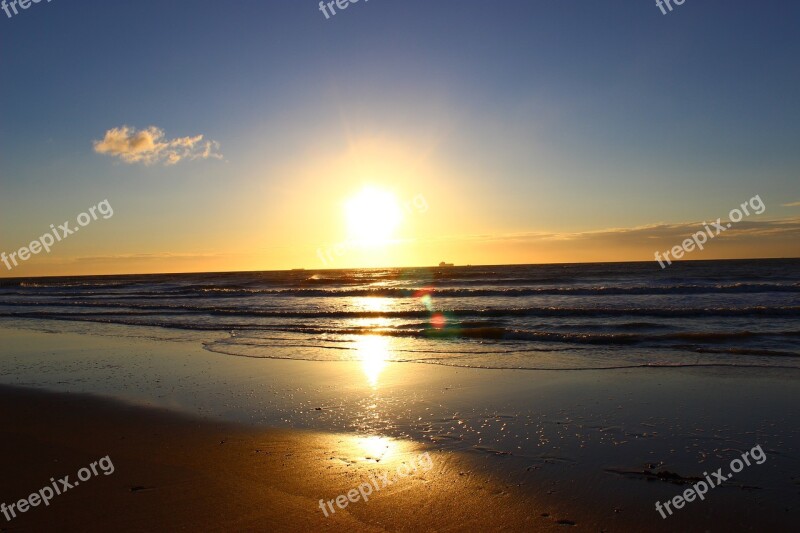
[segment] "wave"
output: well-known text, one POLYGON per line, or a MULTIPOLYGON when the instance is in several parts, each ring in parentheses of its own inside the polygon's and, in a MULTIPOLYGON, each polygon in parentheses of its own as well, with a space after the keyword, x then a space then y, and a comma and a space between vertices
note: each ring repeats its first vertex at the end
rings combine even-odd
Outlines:
MULTIPOLYGON (((201 294, 215 294, 231 296, 250 295, 264 295, 333 298, 342 297, 375 297, 408 298, 427 293, 433 296, 445 298, 452 297, 466 298, 499 296, 504 297, 521 297, 545 295, 574 296, 612 295, 681 295, 698 294, 779 292, 796 293, 800 292, 800 284, 753 284, 737 283, 725 285, 678 285, 674 286, 590 287, 515 288, 509 289, 487 288, 478 289, 462 288, 419 287, 413 288, 386 287, 349 289, 278 289, 212 288, 199 289, 201 294)), ((491 282, 484 282, 483 285, 491 285, 491 282)))
MULTIPOLYGON (((540 343, 566 343, 580 345, 639 345, 664 346, 684 350, 696 350, 699 345, 710 344, 740 343, 759 339, 800 338, 800 331, 778 331, 770 332, 748 331, 722 332, 682 332, 658 334, 638 333, 603 333, 536 331, 510 328, 475 322, 471 328, 456 322, 440 329, 427 324, 416 329, 401 327, 348 326, 338 327, 289 323, 271 325, 240 323, 203 323, 193 320, 187 322, 154 319, 151 315, 124 314, 119 316, 40 313, 18 313, 14 314, 0 313, 0 317, 26 318, 156 327, 206 331, 273 331, 322 336, 348 336, 377 335, 395 337, 439 339, 463 339, 521 341, 540 343), (146 320, 133 320, 139 316, 146 320), (674 344, 679 341, 685 344, 674 344)), ((783 352, 782 355, 800 356, 792 352, 783 352)), ((763 350, 757 355, 770 355, 769 351, 763 350)))
MULTIPOLYGON (((297 297, 320 298, 363 297, 409 298, 428 293, 438 298, 526 297, 551 295, 569 296, 666 295, 736 294, 769 293, 800 293, 800 284, 740 283, 718 285, 618 286, 495 288, 483 288, 399 287, 319 288, 273 288, 238 286, 204 286, 164 288, 156 290, 139 290, 129 293, 103 291, 99 292, 92 289, 124 288, 132 284, 119 282, 100 285, 93 283, 69 283, 44 285, 24 281, 19 288, 56 288, 81 287, 81 291, 50 291, 41 295, 71 297, 113 297, 129 299, 157 297, 188 297, 237 298, 253 296, 297 297)), ((4 295, 30 296, 30 292, 22 291, 8 292, 4 295)), ((491 281, 484 281, 483 286, 492 286, 491 281)))
MULTIPOLYGON (((438 312, 448 317, 610 317, 640 316, 670 318, 770 316, 775 317, 800 317, 800 306, 784 306, 778 307, 753 306, 745 307, 664 308, 554 307, 499 308, 479 309, 475 308, 443 309, 438 312)), ((126 303, 116 302, 74 301, 72 302, 2 302, 0 306, 15 307, 48 307, 124 309, 158 311, 166 313, 184 312, 188 314, 201 314, 223 316, 278 318, 312 318, 327 319, 384 318, 410 319, 430 317, 431 313, 426 310, 374 311, 277 310, 224 307, 126 303)), ((0 316, 16 316, 27 313, 0 312, 0 316)), ((46 311, 28 312, 46 316, 46 311)))
MULTIPOLYGON (((544 365, 531 362, 509 366, 493 363, 489 361, 483 363, 472 361, 466 363, 456 358, 433 358, 421 359, 389 358, 384 361, 387 362, 425 364, 441 366, 451 366, 487 370, 513 370, 573 372, 588 371, 606 371, 640 369, 660 369, 664 370, 686 368, 718 368, 767 370, 766 369, 795 371, 800 370, 796 365, 786 364, 756 364, 748 362, 672 362, 666 361, 639 363, 611 362, 605 365, 559 364, 544 365)), ((258 353, 260 354, 242 353, 225 344, 207 343, 203 348, 211 352, 240 357, 258 359, 295 360, 321 362, 337 362, 343 359, 311 357, 295 354, 258 353)))
MULTIPOLYGON (((697 343, 722 343, 760 338, 787 337, 800 337, 800 331, 766 332, 715 332, 693 333, 651 334, 612 333, 562 333, 546 331, 533 331, 496 327, 484 327, 464 328, 457 325, 440 329, 430 327, 414 331, 389 328, 354 327, 330 328, 310 326, 295 326, 281 330, 308 334, 323 335, 380 335, 404 337, 437 338, 447 338, 451 337, 462 338, 527 341, 603 345, 626 345, 652 343, 661 344, 665 341, 693 341, 697 343)), ((686 348, 682 344, 673 347, 686 348)))

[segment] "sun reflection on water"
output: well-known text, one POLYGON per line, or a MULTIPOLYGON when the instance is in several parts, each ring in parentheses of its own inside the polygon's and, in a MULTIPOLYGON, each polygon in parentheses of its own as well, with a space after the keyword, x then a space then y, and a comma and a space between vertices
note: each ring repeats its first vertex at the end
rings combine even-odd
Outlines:
POLYGON ((386 366, 386 362, 390 355, 389 340, 387 337, 377 336, 361 336, 356 341, 356 358, 362 362, 362 369, 367 378, 369 385, 373 388, 377 388, 379 376, 386 366))
MULTIPOLYGON (((376 390, 378 385, 379 377, 385 367, 390 355, 390 339, 384 336, 367 334, 358 337, 355 341, 355 353, 353 358, 362 362, 362 369, 367 378, 369 386, 376 390)), ((383 297, 353 297, 350 303, 353 307, 363 311, 380 313, 388 310, 391 306, 391 299, 383 297)), ((353 326, 367 330, 371 330, 389 327, 392 321, 384 317, 377 316, 360 318, 354 321, 353 326)))
POLYGON ((352 297, 352 305, 355 307, 365 311, 376 312, 386 312, 391 306, 392 302, 392 298, 372 296, 370 297, 352 297))

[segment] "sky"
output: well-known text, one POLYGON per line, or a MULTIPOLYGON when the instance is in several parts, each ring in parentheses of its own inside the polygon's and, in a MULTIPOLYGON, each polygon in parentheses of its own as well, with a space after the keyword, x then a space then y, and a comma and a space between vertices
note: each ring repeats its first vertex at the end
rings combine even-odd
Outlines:
POLYGON ((0 19, 0 253, 17 254, 10 268, 0 262, 0 277, 402 266, 607 261, 654 261, 654 252, 668 250, 757 195, 766 205, 683 259, 800 257, 800 69, 799 4, 794 1, 687 1, 665 15, 653 0, 525 0, 482 2, 471 0, 362 0, 326 16, 314 0, 72 0, 51 0, 0 19), (114 216, 99 216, 35 255, 19 251, 66 221, 75 230, 79 215, 105 201, 114 216), (372 230, 372 242, 364 242, 358 228, 372 230))

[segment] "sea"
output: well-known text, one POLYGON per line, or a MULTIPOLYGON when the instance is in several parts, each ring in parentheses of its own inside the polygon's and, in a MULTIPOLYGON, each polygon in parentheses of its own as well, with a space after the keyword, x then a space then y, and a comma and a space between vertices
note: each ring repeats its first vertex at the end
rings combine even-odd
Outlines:
POLYGON ((655 262, 318 270, 0 279, 0 322, 47 323, 49 328, 78 324, 89 330, 104 324, 123 325, 133 331, 144 328, 190 334, 210 351, 231 356, 329 361, 350 360, 375 360, 485 368, 573 370, 660 366, 800 367, 800 260, 796 259, 683 261, 663 269, 655 262))

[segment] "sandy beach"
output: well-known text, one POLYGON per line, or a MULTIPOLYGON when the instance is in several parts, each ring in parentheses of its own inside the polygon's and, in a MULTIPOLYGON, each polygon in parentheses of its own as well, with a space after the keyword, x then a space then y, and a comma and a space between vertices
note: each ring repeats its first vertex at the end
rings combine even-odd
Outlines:
POLYGON ((46 507, 33 508, 2 526, 4 531, 49 529, 54 523, 66 530, 99 531, 183 530, 238 531, 352 531, 495 530, 498 519, 518 530, 547 529, 552 523, 532 511, 537 506, 510 487, 477 472, 469 459, 453 454, 432 452, 432 468, 397 480, 395 484, 374 492, 369 502, 357 501, 325 517, 318 504, 320 498, 333 499, 424 452, 420 444, 400 443, 393 447, 391 456, 379 461, 359 446, 359 440, 350 435, 292 431, 267 431, 216 423, 90 397, 32 392, 5 387, 0 390, 4 482, 0 491, 0 501, 11 503, 49 484, 47 479, 72 474, 99 457, 110 456, 115 472, 92 479, 57 497, 46 507))
POLYGON ((381 388, 372 390, 361 362, 323 362, 228 358, 201 349, 193 341, 124 336, 112 327, 103 335, 2 328, 5 347, 0 358, 2 450, 8 470, 0 497, 8 505, 45 485, 48 479, 72 473, 106 455, 116 466, 113 475, 102 475, 4 524, 10 530, 60 523, 84 530, 196 529, 258 531, 346 531, 534 531, 568 527, 588 531, 707 529, 787 528, 797 517, 797 413, 788 407, 797 393, 797 377, 780 370, 763 370, 760 376, 722 369, 651 369, 568 372, 462 369, 420 364, 391 364, 381 372, 381 388), (688 505, 665 520, 653 506, 683 492, 705 470, 714 470, 757 443, 768 457, 710 495, 703 505, 688 505), (319 503, 344 495, 380 472, 392 471, 427 450, 433 468, 417 471, 364 501, 352 502, 325 517, 319 503), (737 393, 745 382, 750 389, 747 398, 737 393))

